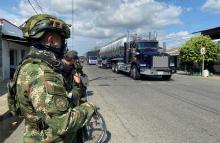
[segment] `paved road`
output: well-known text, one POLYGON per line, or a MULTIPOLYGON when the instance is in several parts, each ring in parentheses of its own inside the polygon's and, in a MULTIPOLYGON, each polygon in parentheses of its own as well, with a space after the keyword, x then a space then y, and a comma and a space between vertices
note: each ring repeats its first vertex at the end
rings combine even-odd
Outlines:
MULTIPOLYGON (((110 69, 100 69, 95 66, 86 66, 84 68, 90 79, 89 95, 89 100, 92 101, 101 108, 100 110, 106 121, 108 129, 108 142, 111 143, 187 143, 220 143, 220 80, 212 80, 182 75, 174 75, 171 81, 162 81, 149 79, 145 78, 144 80, 135 81, 123 74, 113 74, 110 69)), ((15 142, 22 143, 21 131, 24 127, 23 123, 17 127, 15 127, 14 131, 6 132, 7 133, 3 140, 7 143, 15 142)))
POLYGON ((89 89, 93 94, 90 98, 90 100, 96 103, 101 109, 101 111, 106 120, 109 132, 111 133, 110 143, 133 143, 135 142, 144 143, 220 143, 220 80, 209 80, 196 77, 181 75, 174 75, 171 81, 159 81, 145 78, 144 80, 136 81, 133 80, 123 74, 116 74, 111 72, 111 70, 99 69, 94 66, 86 66, 85 69, 89 76, 91 81, 89 89))

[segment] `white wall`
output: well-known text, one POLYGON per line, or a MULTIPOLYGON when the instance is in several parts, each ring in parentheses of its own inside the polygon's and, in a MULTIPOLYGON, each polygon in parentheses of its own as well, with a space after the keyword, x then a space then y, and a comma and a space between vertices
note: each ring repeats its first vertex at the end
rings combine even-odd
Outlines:
POLYGON ((3 80, 11 78, 10 77, 10 58, 9 49, 9 45, 7 41, 3 40, 2 41, 2 74, 3 74, 2 76, 3 80))
POLYGON ((15 62, 15 66, 17 66, 21 61, 22 60, 21 55, 21 50, 29 50, 29 48, 15 43, 14 42, 10 42, 5 40, 2 40, 2 68, 3 76, 2 74, 3 80, 11 79, 10 78, 10 50, 14 50, 16 51, 14 55, 15 59, 14 64, 15 62))

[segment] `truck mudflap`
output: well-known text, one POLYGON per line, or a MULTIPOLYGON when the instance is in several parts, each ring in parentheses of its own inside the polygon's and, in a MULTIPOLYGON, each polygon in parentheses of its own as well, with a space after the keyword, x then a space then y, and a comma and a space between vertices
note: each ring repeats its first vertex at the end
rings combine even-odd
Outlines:
POLYGON ((160 69, 162 68, 158 69, 153 68, 151 69, 145 69, 141 68, 140 70, 140 74, 147 75, 159 75, 157 76, 164 75, 171 75, 172 74, 172 70, 169 68, 168 68, 160 69))

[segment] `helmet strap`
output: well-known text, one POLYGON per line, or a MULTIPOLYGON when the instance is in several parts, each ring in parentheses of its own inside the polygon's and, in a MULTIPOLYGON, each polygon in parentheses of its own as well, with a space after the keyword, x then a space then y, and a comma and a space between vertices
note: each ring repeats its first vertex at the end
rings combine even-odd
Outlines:
POLYGON ((51 44, 45 45, 41 43, 37 42, 32 43, 30 44, 36 48, 36 49, 41 50, 46 50, 50 51, 54 53, 57 59, 61 59, 62 58, 64 53, 63 54, 64 49, 63 51, 63 45, 61 48, 57 48, 53 45, 51 44))

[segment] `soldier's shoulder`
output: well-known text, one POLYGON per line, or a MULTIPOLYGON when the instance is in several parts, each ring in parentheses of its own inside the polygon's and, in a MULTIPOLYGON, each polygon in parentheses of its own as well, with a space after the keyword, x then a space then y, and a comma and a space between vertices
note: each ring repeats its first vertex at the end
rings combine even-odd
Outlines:
POLYGON ((42 68, 40 69, 48 69, 48 70, 52 69, 50 65, 46 62, 40 58, 27 58, 29 59, 25 59, 22 63, 23 66, 24 64, 23 68, 29 68, 30 70, 42 68))
POLYGON ((21 66, 21 70, 29 71, 38 70, 40 69, 40 64, 41 66, 40 62, 33 62, 29 60, 24 60, 20 66, 21 66))

